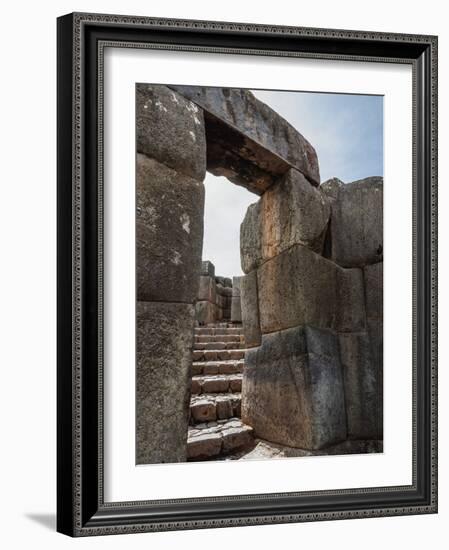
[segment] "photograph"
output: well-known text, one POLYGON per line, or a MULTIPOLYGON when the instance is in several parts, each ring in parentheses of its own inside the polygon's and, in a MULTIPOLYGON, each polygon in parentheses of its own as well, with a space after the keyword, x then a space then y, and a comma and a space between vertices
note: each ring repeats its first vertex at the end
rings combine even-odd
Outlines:
POLYGON ((205 461, 266 460, 354 454, 383 453, 383 253, 384 97, 380 95, 190 86, 165 83, 135 83, 136 329, 135 339, 136 465, 205 461))

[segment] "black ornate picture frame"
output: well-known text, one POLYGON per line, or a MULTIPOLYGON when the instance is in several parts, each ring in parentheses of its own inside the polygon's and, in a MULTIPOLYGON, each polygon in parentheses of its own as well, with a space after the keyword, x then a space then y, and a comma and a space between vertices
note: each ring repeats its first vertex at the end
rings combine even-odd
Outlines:
POLYGON ((355 518, 431 513, 437 513, 437 38, 432 36, 273 26, 75 13, 58 18, 58 399, 58 477, 57 530, 71 536, 80 536, 355 518), (413 479, 412 485, 294 493, 238 495, 234 496, 154 500, 150 493, 146 501, 109 503, 104 501, 103 488, 103 196, 103 55, 105 45, 127 47, 267 56, 285 56, 370 62, 410 64, 413 71, 413 354, 413 479))

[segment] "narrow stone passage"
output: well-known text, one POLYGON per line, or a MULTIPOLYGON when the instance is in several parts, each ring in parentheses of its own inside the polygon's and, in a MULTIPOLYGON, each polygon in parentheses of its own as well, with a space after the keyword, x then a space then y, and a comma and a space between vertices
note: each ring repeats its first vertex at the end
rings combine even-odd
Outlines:
POLYGON ((197 460, 218 459, 222 457, 231 458, 233 454, 252 449, 254 441, 252 428, 241 422, 241 393, 244 364, 245 344, 241 324, 221 322, 202 327, 195 327, 191 389, 190 418, 188 432, 187 452, 189 460, 197 460))

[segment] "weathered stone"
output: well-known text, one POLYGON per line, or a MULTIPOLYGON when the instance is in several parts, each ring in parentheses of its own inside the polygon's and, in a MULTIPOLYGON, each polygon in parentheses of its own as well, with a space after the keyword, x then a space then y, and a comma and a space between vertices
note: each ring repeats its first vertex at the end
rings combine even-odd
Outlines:
POLYGON ((200 382, 198 379, 192 378, 191 385, 191 393, 194 394, 200 394, 202 390, 200 382))
POLYGON ((338 340, 336 335, 330 331, 308 327, 298 327, 263 336, 261 347, 246 351, 242 391, 242 421, 253 427, 256 436, 281 444, 306 449, 319 449, 344 440, 346 436, 345 402, 343 380, 338 353, 338 340))
POLYGON ((322 253, 325 234, 330 215, 330 203, 325 194, 319 189, 312 187, 302 174, 292 168, 281 180, 266 191, 259 201, 260 205, 250 205, 241 227, 241 247, 242 269, 246 273, 258 267, 265 261, 277 255, 295 244, 306 246, 318 253, 322 253))
POLYGON ((224 278, 224 284, 225 288, 231 288, 232 290, 232 279, 230 278, 224 278))
POLYGON ((243 222, 240 224, 240 246, 241 268, 244 273, 248 273, 255 269, 260 265, 262 256, 261 214, 261 200, 248 206, 243 222))
POLYGON ((224 284, 224 277, 220 276, 216 276, 215 279, 217 286, 221 287, 219 288, 217 288, 217 292, 221 293, 223 290, 225 285, 224 284))
POLYGON ((378 429, 378 437, 383 438, 383 322, 379 319, 368 319, 367 322, 371 348, 371 352, 373 364, 373 368, 376 373, 378 395, 377 399, 378 403, 378 419, 377 423, 378 429))
POLYGON ((261 341, 261 333, 259 317, 258 291, 257 288, 257 275, 256 271, 253 271, 241 278, 241 305, 242 323, 245 339, 245 343, 248 348, 260 345, 261 341))
POLYGON ((195 309, 196 313, 195 315, 197 320, 199 324, 208 324, 213 323, 216 317, 216 305, 208 301, 197 301, 195 305, 195 309))
POLYGON ((321 185, 321 189, 329 196, 331 203, 330 242, 330 258, 340 265, 346 267, 358 267, 382 261, 383 257, 383 177, 369 177, 352 183, 344 184, 335 179, 326 182, 321 185))
POLYGON ((240 276, 234 276, 232 282, 232 296, 240 296, 240 284, 242 277, 240 276))
POLYGON ((194 310, 191 305, 154 302, 141 302, 137 301, 136 366, 136 460, 137 464, 176 462, 186 461, 186 448, 191 376, 191 359, 193 338, 194 310))
POLYGON ((200 433, 189 439, 187 450, 189 459, 194 459, 209 458, 220 454, 222 443, 222 438, 221 434, 215 433, 200 433))
POLYGON ((205 363, 203 367, 202 371, 204 375, 210 375, 217 374, 220 372, 218 363, 205 363))
POLYGON ((366 307, 366 314, 369 319, 379 319, 382 323, 383 317, 383 262, 381 262, 376 264, 365 266, 363 270, 365 285, 366 307))
POLYGON ((262 265, 257 271, 258 300, 261 330, 264 334, 296 326, 309 324, 316 327, 347 331, 365 330, 364 295, 359 272, 355 270, 346 270, 303 246, 295 245, 262 265))
POLYGON ((228 452, 243 448, 248 446, 252 444, 253 440, 253 429, 249 426, 241 426, 239 427, 231 427, 226 429, 222 431, 222 438, 223 442, 222 444, 223 452, 228 452))
POLYGON ((210 277, 215 278, 215 266, 209 261, 202 261, 201 274, 201 275, 210 277))
POLYGON ((229 380, 229 387, 230 391, 235 392, 241 392, 242 386, 242 378, 240 377, 234 377, 229 380))
POLYGON ((379 424, 379 374, 378 369, 372 359, 370 340, 367 333, 347 333, 339 335, 340 351, 340 357, 343 371, 346 401, 346 408, 348 427, 348 437, 355 439, 377 439, 380 433, 379 424))
POLYGON ((218 393, 227 392, 229 388, 229 379, 225 377, 217 377, 213 378, 205 378, 202 383, 203 392, 208 393, 218 393))
POLYGON ((333 328, 336 323, 336 273, 337 267, 331 262, 314 253, 305 247, 296 245, 286 251, 266 262, 257 271, 257 281, 261 331, 267 333, 281 330, 291 327, 308 324, 318 327, 327 328, 333 328))
POLYGON ((216 409, 215 404, 213 401, 206 399, 201 399, 190 405, 190 411, 192 416, 196 421, 201 422, 208 421, 216 419, 216 409))
POLYGON ((136 84, 136 129, 137 151, 166 165, 180 173, 200 181, 204 180, 206 167, 206 139, 203 112, 196 105, 181 95, 163 85, 136 84))
POLYGON ((234 322, 241 322, 242 320, 241 305, 241 300, 240 295, 238 296, 232 296, 231 307, 231 321, 234 322))
POLYGON ((232 417, 233 413, 232 401, 230 399, 222 397, 217 397, 216 402, 216 413, 218 419, 226 419, 232 417))
POLYGON ((199 279, 199 283, 198 300, 203 300, 208 301, 212 303, 216 303, 216 290, 214 278, 209 276, 205 276, 201 275, 199 279))
POLYGON ((340 332, 354 332, 366 330, 365 295, 363 273, 361 269, 357 268, 348 268, 350 269, 337 268, 336 272, 337 276, 337 284, 336 288, 337 292, 337 310, 336 329, 340 332))
POLYGON ((218 352, 214 350, 206 350, 203 355, 205 361, 214 361, 218 359, 218 352))
POLYGON ((297 130, 278 114, 247 90, 208 87, 172 86, 178 92, 193 101, 204 110, 207 139, 207 167, 213 174, 226 176, 235 183, 242 185, 254 192, 261 194, 281 175, 287 172, 292 166, 304 174, 313 185, 319 185, 320 179, 317 155, 313 147, 297 130))
POLYGON ((203 184, 177 172, 143 155, 137 154, 137 196, 136 237, 137 299, 144 301, 159 301, 192 303, 196 299, 200 271, 203 231, 204 188, 203 184))

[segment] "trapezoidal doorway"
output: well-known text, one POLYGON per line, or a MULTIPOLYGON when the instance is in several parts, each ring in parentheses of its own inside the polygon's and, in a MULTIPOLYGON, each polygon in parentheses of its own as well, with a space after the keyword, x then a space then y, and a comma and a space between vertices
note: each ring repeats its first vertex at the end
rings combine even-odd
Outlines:
POLYGON ((218 459, 278 458, 284 456, 378 452, 382 450, 382 249, 382 177, 369 177, 346 184, 335 177, 321 184, 316 149, 289 122, 249 90, 137 84, 136 91, 137 158, 136 179, 137 300, 136 339, 136 463, 141 464, 218 459), (241 277, 221 278, 207 258, 202 258, 204 208, 204 181, 206 170, 245 187, 260 198, 248 207, 240 228, 241 277))

